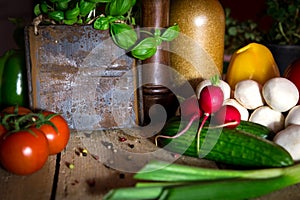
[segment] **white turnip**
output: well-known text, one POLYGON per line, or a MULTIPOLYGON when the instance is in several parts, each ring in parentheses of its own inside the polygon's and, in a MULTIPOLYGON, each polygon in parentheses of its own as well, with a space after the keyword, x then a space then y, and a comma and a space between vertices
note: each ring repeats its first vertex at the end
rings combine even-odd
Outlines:
POLYGON ((276 133, 284 128, 284 116, 281 112, 274 110, 268 106, 262 106, 253 111, 253 112, 250 116, 249 121, 261 124, 269 128, 276 133))
POLYGON ((287 115, 285 119, 285 127, 290 126, 288 125, 295 124, 300 125, 300 105, 296 105, 298 106, 295 106, 291 109, 290 110, 287 115))
POLYGON ((264 103, 261 92, 261 86, 258 82, 248 79, 250 80, 244 80, 237 83, 235 87, 234 93, 234 97, 241 105, 247 109, 252 110, 264 105, 264 103))
POLYGON ((273 141, 281 146, 287 150, 291 155, 294 161, 299 161, 300 159, 300 125, 291 125, 277 133, 273 140, 273 141))
POLYGON ((297 88, 294 83, 287 79, 282 77, 277 77, 269 80, 265 83, 262 89, 262 93, 263 97, 268 105, 273 109, 280 112, 285 112, 289 110, 294 106, 296 105, 299 99, 299 93, 297 88))

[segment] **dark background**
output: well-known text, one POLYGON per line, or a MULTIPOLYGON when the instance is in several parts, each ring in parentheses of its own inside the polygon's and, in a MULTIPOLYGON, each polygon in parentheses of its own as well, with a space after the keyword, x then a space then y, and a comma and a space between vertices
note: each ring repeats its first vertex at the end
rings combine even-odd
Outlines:
MULTIPOLYGON (((6 50, 17 47, 14 41, 12 36, 15 26, 15 25, 8 20, 9 17, 14 18, 23 18, 26 24, 30 24, 33 18, 33 10, 34 0, 0 0, 0 36, 1 40, 0 45, 0 55, 2 55, 6 50)), ((264 17, 264 8, 265 10, 264 0, 219 0, 223 7, 228 7, 231 9, 232 17, 241 20, 251 19, 260 22, 264 23, 265 18, 264 17)))

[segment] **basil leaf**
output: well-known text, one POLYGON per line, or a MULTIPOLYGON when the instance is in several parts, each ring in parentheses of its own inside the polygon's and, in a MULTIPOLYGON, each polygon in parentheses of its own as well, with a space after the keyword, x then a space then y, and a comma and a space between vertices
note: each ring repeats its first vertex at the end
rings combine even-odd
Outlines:
POLYGON ((36 4, 34 8, 34 12, 35 16, 39 16, 41 14, 40 5, 41 4, 36 4))
POLYGON ((136 58, 142 60, 144 60, 151 57, 156 53, 157 49, 156 39, 152 37, 149 37, 144 39, 139 43, 131 50, 131 54, 136 58))
POLYGON ((88 0, 89 2, 96 3, 109 3, 113 0, 88 0))
POLYGON ((48 6, 46 2, 44 1, 42 1, 40 5, 40 9, 42 13, 48 13, 48 6))
POLYGON ((85 16, 89 14, 92 10, 96 8, 96 3, 89 2, 87 1, 81 0, 79 6, 80 10, 80 14, 81 16, 85 16))
POLYGON ((65 14, 65 18, 68 19, 72 19, 77 18, 80 13, 80 8, 79 10, 78 2, 75 7, 72 9, 66 11, 65 14))
POLYGON ((178 37, 179 33, 180 29, 179 31, 179 27, 178 25, 174 25, 168 28, 165 31, 160 38, 165 41, 171 41, 177 37, 178 37))
POLYGON ((96 19, 93 25, 94 28, 100 30, 107 30, 109 27, 109 19, 106 17, 98 17, 100 18, 96 19))
POLYGON ((132 0, 113 0, 108 4, 107 5, 106 10, 108 13, 108 15, 115 16, 123 15, 129 11, 131 9, 132 5, 132 0))
POLYGON ((131 6, 133 7, 136 3, 136 0, 132 0, 131 6))
POLYGON ((54 20, 58 22, 64 19, 64 12, 62 11, 51 11, 53 12, 49 12, 48 15, 49 18, 54 20))
POLYGON ((67 25, 72 25, 76 23, 77 23, 78 19, 77 21, 77 18, 72 18, 74 19, 67 19, 63 20, 63 23, 67 25))
POLYGON ((126 50, 133 46, 136 43, 137 39, 137 35, 135 31, 129 25, 121 23, 112 23, 110 27, 110 32, 112 36, 113 41, 120 47, 126 50))
POLYGON ((64 2, 58 2, 57 4, 57 8, 61 10, 67 10, 69 5, 70 4, 66 1, 64 2))

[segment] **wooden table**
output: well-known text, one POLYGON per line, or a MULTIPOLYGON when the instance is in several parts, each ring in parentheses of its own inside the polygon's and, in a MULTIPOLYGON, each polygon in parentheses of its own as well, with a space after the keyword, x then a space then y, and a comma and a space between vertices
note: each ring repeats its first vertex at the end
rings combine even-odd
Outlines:
MULTIPOLYGON (((138 131, 134 130, 108 130, 104 131, 84 132, 73 131, 67 148, 62 152, 56 156, 50 156, 47 163, 40 171, 28 176, 19 176, 11 174, 0 168, 0 200, 28 200, 35 200, 62 199, 79 200, 83 199, 87 200, 100 199, 112 188, 133 186, 136 181, 132 178, 135 172, 151 159, 159 159, 169 161, 175 160, 174 154, 164 151, 159 151, 152 142, 145 138, 137 137, 138 131), (88 155, 82 155, 82 149, 88 149, 88 155), (70 164, 74 165, 73 169, 70 168, 70 164), (142 155, 136 159, 135 155, 142 155)), ((295 199, 300 199, 300 185, 296 185, 257 199, 263 200, 268 199, 286 199, 290 200, 295 199)), ((217 167, 215 163, 208 160, 189 158, 183 156, 175 161, 178 163, 214 168, 217 167)))

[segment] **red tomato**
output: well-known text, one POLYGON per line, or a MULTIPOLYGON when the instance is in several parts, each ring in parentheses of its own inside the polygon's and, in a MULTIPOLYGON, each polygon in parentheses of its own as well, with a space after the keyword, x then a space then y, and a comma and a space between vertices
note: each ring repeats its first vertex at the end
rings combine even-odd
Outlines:
POLYGON ((21 130, 19 131, 3 137, 0 142, 0 160, 3 167, 10 172, 20 175, 28 175, 33 173, 39 170, 43 167, 47 160, 49 155, 48 141, 44 134, 39 130, 35 128, 31 128, 28 130, 21 130))
POLYGON ((1 139, 3 135, 7 132, 6 128, 1 124, 0 125, 0 139, 1 139))
POLYGON ((25 107, 19 106, 16 108, 16 106, 11 106, 4 108, 1 112, 1 113, 10 114, 14 114, 17 109, 18 113, 15 114, 24 115, 32 112, 31 110, 25 107))
MULTIPOLYGON (((57 129, 58 133, 54 128, 54 127, 48 124, 44 124, 38 128, 46 135, 49 145, 49 154, 52 155, 56 154, 62 151, 66 146, 69 140, 70 134, 69 126, 68 125, 65 119, 60 115, 56 115, 50 119, 50 123, 51 121, 57 129)), ((48 111, 43 111, 42 113, 46 116, 47 116, 55 113, 48 111)))

